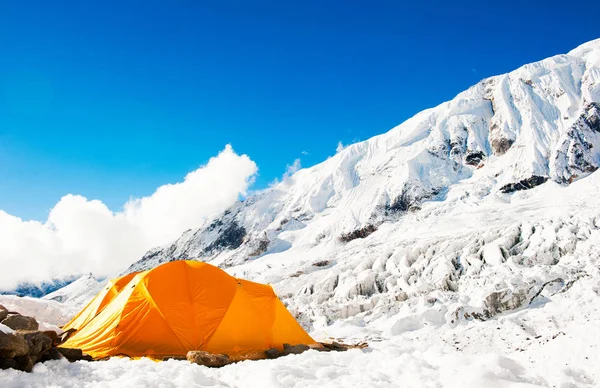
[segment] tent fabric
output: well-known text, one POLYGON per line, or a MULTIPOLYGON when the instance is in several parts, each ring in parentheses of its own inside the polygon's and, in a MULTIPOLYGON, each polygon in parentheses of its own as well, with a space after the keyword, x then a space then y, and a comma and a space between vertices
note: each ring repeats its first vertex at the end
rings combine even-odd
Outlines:
MULTIPOLYGON (((190 349, 226 354, 235 359, 254 352, 275 347, 282 350, 284 343, 313 345, 317 344, 304 330, 278 298, 270 286, 232 277, 222 270, 209 264, 193 261, 173 261, 144 272, 129 275, 129 280, 114 296, 110 290, 103 290, 80 314, 88 316, 95 310, 98 314, 88 320, 61 346, 67 348, 79 348, 96 359, 120 355, 132 357, 148 357, 160 359, 167 357, 184 357, 190 349), (109 300, 102 308, 93 307, 109 300)), ((121 286, 124 278, 119 278, 112 283, 121 286)))
POLYGON ((136 272, 109 281, 105 288, 98 293, 88 304, 84 309, 82 309, 74 318, 61 328, 64 330, 77 330, 84 326, 102 311, 107 304, 114 299, 123 288, 138 273, 136 272))

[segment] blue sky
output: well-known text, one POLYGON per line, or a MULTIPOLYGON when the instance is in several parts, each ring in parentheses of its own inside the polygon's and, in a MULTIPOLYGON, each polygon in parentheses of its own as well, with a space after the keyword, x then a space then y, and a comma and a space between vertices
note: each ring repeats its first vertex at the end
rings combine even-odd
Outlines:
POLYGON ((238 153, 248 154, 261 169, 255 188, 265 187, 299 157, 303 166, 311 166, 334 154, 338 141, 347 144, 382 133, 421 110, 439 104, 483 78, 511 70, 523 64, 567 51, 586 41, 600 37, 595 2, 496 2, 475 2, 325 1, 5 1, 0 1, 0 209, 25 219, 45 220, 49 210, 64 194, 73 193, 104 201, 112 210, 119 210, 128 198, 151 194, 161 184, 177 182, 230 143, 238 153))

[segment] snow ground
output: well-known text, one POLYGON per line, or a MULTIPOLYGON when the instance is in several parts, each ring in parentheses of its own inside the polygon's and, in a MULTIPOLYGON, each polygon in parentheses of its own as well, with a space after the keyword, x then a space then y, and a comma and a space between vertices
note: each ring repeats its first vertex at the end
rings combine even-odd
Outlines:
MULTIPOLYGON (((219 369, 212 369, 190 364, 185 361, 155 362, 147 359, 133 360, 116 358, 102 362, 79 362, 71 364, 65 361, 55 361, 37 365, 31 374, 11 370, 0 372, 4 388, 26 387, 268 387, 557 387, 566 388, 571 387, 598 386, 600 376, 596 368, 600 363, 600 324, 598 282, 584 281, 569 291, 577 294, 578 303, 573 303, 573 296, 565 296, 555 302, 505 315, 497 319, 443 330, 433 327, 424 327, 372 343, 368 349, 357 349, 342 353, 321 353, 313 351, 276 360, 246 361, 219 369)), ((339 327, 340 332, 354 331, 358 336, 362 329, 347 322, 339 327)))

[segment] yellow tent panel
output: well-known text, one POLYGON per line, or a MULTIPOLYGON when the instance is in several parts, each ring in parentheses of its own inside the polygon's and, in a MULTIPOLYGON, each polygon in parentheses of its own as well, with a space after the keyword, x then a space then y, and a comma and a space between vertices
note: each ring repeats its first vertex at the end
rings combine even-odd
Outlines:
MULTIPOLYGON (((223 353, 235 358, 257 351, 274 347, 281 350, 284 343, 315 345, 315 341, 306 333, 277 297, 270 286, 234 278, 220 269, 209 264, 193 261, 174 261, 140 273, 130 275, 129 281, 97 314, 78 329, 62 346, 68 348, 79 348, 96 359, 118 355, 159 358, 170 357, 183 357, 191 350, 203 350, 215 353, 223 353)), ((103 290, 96 298, 105 299, 107 290, 103 290)), ((95 298, 85 310, 95 302, 95 298)), ((114 281, 118 284, 122 278, 114 281)))
POLYGON ((84 326, 97 315, 101 312, 108 303, 113 300, 122 289, 133 277, 137 273, 133 273, 109 281, 106 287, 102 290, 89 302, 87 306, 83 309, 70 321, 61 328, 65 331, 71 329, 77 330, 84 326))

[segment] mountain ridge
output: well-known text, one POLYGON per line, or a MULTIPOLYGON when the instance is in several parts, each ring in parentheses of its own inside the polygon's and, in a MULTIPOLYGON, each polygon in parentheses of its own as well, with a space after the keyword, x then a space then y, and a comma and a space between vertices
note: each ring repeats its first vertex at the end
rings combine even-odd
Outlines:
MULTIPOLYGON (((599 111, 597 103, 600 99, 599 72, 600 43, 599 39, 581 45, 568 53, 523 66, 509 73, 484 79, 449 101, 421 112, 386 133, 347 147, 339 153, 318 165, 297 172, 272 188, 235 205, 212 223, 185 233, 178 242, 163 250, 154 248, 145 257, 146 261, 165 254, 158 262, 174 258, 211 258, 214 253, 224 250, 245 248, 246 259, 271 251, 278 251, 289 245, 276 236, 281 232, 301 228, 316 215, 324 215, 339 206, 343 225, 334 232, 338 238, 353 233, 360 235, 363 228, 389 220, 393 221, 411 209, 416 211, 423 200, 441 198, 450 186, 471 176, 476 169, 491 169, 485 164, 497 165, 500 158, 504 161, 501 171, 491 173, 497 177, 492 189, 506 193, 534 187, 550 179, 565 184, 595 171, 600 163, 599 111), (368 201, 354 201, 356 197, 368 196, 368 201), (362 189, 366 186, 377 186, 378 190, 362 189)), ((141 265, 134 263, 128 271, 144 269, 141 265)))

